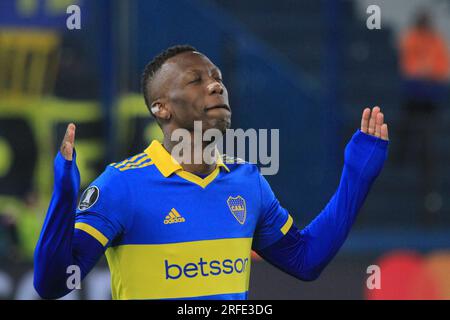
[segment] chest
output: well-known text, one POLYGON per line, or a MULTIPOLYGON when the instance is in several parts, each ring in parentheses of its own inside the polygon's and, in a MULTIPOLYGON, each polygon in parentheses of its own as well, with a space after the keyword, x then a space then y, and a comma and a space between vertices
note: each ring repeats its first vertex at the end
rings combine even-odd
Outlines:
POLYGON ((215 239, 238 238, 252 238, 258 219, 260 207, 260 192, 259 185, 249 181, 217 180, 203 188, 190 182, 178 178, 159 184, 153 183, 147 187, 142 186, 134 191, 135 196, 132 204, 133 218, 129 231, 125 236, 125 241, 131 243, 154 244, 197 241, 215 239))

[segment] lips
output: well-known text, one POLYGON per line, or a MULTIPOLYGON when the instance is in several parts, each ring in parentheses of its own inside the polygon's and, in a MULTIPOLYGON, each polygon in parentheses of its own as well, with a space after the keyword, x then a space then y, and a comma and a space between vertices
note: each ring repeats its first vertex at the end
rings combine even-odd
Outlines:
POLYGON ((226 104, 216 104, 218 105, 209 106, 205 108, 205 111, 208 111, 216 109, 224 109, 229 111, 230 112, 231 112, 231 108, 226 104))

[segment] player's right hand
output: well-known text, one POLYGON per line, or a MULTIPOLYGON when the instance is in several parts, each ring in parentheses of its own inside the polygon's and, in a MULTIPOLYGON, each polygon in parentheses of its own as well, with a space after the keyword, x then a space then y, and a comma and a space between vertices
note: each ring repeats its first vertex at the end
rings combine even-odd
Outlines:
POLYGON ((67 126, 66 132, 61 145, 60 150, 61 153, 63 157, 67 160, 72 161, 73 157, 73 153, 75 138, 75 132, 76 128, 75 124, 71 123, 67 126))

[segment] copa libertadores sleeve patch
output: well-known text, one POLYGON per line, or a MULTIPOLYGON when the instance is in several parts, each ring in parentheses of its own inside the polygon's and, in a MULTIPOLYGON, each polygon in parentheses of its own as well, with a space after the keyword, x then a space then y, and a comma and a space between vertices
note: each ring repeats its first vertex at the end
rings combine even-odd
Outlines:
POLYGON ((79 206, 78 204, 78 209, 83 211, 84 210, 91 208, 97 201, 99 197, 99 190, 97 186, 91 186, 84 191, 80 199, 79 206))

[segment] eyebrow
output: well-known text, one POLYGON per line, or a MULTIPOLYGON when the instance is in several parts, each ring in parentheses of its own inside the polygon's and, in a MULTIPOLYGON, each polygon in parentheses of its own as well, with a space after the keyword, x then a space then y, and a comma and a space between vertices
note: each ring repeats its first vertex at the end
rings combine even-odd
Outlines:
MULTIPOLYGON (((189 69, 184 72, 195 73, 201 73, 204 71, 197 69, 189 69)), ((211 71, 212 73, 216 72, 220 74, 221 75, 222 73, 220 69, 216 67, 214 67, 211 71)))

